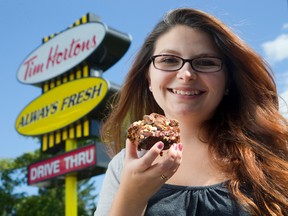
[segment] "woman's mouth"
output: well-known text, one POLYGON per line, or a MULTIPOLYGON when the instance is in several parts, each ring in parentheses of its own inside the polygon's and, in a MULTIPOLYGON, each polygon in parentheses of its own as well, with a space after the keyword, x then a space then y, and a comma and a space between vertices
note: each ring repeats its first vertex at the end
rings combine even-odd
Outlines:
POLYGON ((199 94, 203 93, 203 91, 197 90, 189 90, 191 91, 176 89, 168 89, 169 91, 173 93, 179 95, 188 96, 201 95, 199 94))

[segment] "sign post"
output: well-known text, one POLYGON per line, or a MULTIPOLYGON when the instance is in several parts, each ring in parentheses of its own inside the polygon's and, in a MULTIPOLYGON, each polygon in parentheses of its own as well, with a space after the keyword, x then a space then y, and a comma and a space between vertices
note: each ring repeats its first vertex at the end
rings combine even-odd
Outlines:
POLYGON ((131 36, 116 30, 99 21, 98 16, 88 13, 67 29, 50 37, 44 38, 42 45, 28 55, 19 68, 17 78, 22 83, 42 87, 42 94, 23 109, 16 120, 15 127, 19 134, 26 136, 37 136, 42 140, 41 147, 42 152, 49 154, 49 158, 32 164, 28 166, 28 185, 53 186, 53 182, 65 184, 65 216, 78 216, 77 181, 104 173, 110 159, 106 155, 101 143, 94 143, 90 145, 78 143, 79 140, 99 138, 99 133, 101 125, 101 120, 109 111, 106 104, 119 89, 119 87, 102 78, 102 74, 120 59, 129 48, 131 41, 131 36), (64 152, 53 156, 56 152, 64 152), (65 176, 65 182, 61 176, 65 176))
MULTIPOLYGON (((78 215, 77 208, 78 204, 77 199, 77 175, 74 171, 73 173, 70 173, 65 176, 65 204, 66 202, 65 209, 65 216, 76 216, 78 215)), ((65 151, 67 152, 77 148, 77 142, 74 140, 67 139, 65 142, 65 151)))

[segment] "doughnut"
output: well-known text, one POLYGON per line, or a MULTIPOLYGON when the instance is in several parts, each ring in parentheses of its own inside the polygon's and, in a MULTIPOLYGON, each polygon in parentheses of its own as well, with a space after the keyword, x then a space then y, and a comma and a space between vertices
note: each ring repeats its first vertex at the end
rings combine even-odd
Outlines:
POLYGON ((161 141, 164 143, 164 150, 169 149, 172 144, 180 142, 180 131, 179 124, 177 120, 171 120, 164 116, 156 113, 152 113, 149 115, 144 115, 142 120, 136 121, 132 123, 129 127, 127 131, 127 137, 131 142, 137 146, 137 150, 143 150, 141 149, 149 150, 156 142, 161 141))

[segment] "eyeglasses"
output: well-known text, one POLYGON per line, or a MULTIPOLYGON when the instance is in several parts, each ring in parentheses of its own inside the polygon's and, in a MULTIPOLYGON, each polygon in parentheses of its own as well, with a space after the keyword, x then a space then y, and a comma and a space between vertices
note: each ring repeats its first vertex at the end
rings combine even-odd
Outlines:
POLYGON ((221 59, 217 57, 202 57, 191 59, 184 59, 178 56, 170 55, 155 55, 150 58, 155 68, 164 71, 169 71, 167 72, 180 70, 186 62, 189 62, 193 70, 198 71, 196 72, 209 73, 221 71, 223 63, 222 59, 221 59))

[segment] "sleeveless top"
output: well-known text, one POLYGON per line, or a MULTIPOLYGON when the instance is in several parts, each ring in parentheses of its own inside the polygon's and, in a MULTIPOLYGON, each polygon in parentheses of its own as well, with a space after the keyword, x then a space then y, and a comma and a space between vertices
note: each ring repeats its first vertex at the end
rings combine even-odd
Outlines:
POLYGON ((249 216, 250 215, 241 208, 230 196, 228 190, 225 186, 225 182, 213 185, 207 186, 198 186, 194 187, 190 186, 182 186, 165 184, 150 200, 147 207, 145 215, 146 216, 189 216, 249 216))

